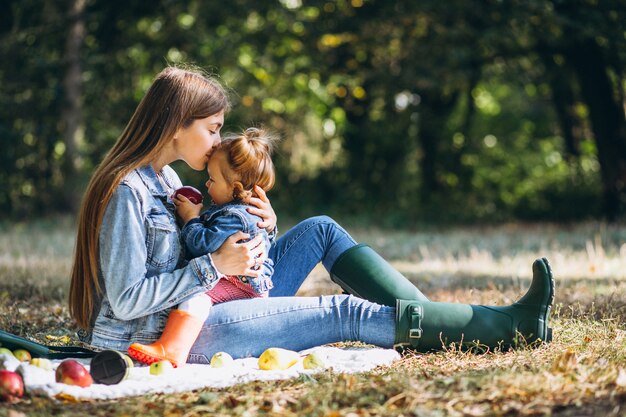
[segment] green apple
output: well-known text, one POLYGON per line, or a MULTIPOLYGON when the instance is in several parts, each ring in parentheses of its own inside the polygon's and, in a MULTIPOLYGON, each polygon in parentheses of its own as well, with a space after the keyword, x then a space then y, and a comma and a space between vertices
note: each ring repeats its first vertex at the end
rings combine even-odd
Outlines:
POLYGON ((150 365, 150 367, 149 371, 151 375, 160 375, 165 374, 169 372, 173 369, 173 365, 167 360, 161 360, 163 361, 156 362, 150 365))
POLYGON ((53 365, 51 361, 49 359, 37 357, 38 358, 33 358, 30 360, 30 364, 37 367, 45 370, 52 371, 53 369, 53 365))
POLYGON ((4 347, 0 347, 0 354, 5 354, 10 356, 14 356, 12 351, 9 349, 4 347))
POLYGON ((210 363, 211 367, 215 368, 219 368, 226 367, 232 365, 232 364, 234 360, 231 355, 225 352, 216 352, 211 359, 210 363))
POLYGON ((304 369, 310 369, 325 368, 325 362, 317 352, 313 352, 307 355, 306 355, 304 359, 303 360, 303 365, 304 369))
POLYGON ((24 349, 18 349, 14 351, 13 350, 13 355, 21 362, 27 362, 31 360, 32 358, 31 354, 26 350, 24 349))
POLYGON ((263 370, 285 370, 297 363, 301 356, 297 352, 281 348, 267 348, 260 356, 258 360, 259 368, 263 370))

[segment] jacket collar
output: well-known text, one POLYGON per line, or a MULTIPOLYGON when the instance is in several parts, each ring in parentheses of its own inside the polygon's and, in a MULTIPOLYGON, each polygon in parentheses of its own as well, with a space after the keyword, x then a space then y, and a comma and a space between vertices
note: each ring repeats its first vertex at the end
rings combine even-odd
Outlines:
MULTIPOLYGON (((147 164, 136 169, 136 171, 142 181, 146 186, 152 195, 163 197, 167 197, 168 195, 167 191, 163 187, 157 175, 151 164, 147 164)), ((173 189, 172 181, 167 174, 168 166, 165 166, 161 171, 161 177, 168 186, 173 189)))

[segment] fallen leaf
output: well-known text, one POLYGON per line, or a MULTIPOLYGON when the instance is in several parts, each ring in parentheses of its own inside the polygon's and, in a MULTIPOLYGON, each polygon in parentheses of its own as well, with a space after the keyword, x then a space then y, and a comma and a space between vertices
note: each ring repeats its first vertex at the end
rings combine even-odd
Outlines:
POLYGON ((576 353, 571 349, 567 349, 559 356, 555 359, 552 365, 551 370, 553 372, 568 372, 574 370, 577 364, 577 360, 576 353))
POLYGON ((54 397, 59 400, 67 402, 71 402, 76 403, 80 401, 77 398, 70 394, 63 392, 56 394, 54 397))
POLYGON ((65 344, 69 344, 71 340, 71 338, 67 335, 62 336, 46 335, 46 339, 50 340, 51 341, 59 342, 65 344))

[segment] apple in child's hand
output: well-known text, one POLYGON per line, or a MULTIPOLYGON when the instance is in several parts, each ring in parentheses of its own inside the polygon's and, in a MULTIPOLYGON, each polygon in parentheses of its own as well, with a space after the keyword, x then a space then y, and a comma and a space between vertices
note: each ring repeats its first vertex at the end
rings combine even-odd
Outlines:
POLYGON ((210 361, 210 363, 211 367, 216 368, 220 368, 228 366, 232 364, 234 360, 231 355, 225 352, 218 352, 213 355, 213 356, 210 361))
POLYGON ((21 362, 30 361, 32 358, 31 354, 28 351, 24 349, 18 349, 14 351, 13 350, 13 355, 21 362))
POLYGON ((88 387, 94 382, 90 374, 84 366, 75 360, 68 359, 64 361, 57 367, 55 375, 57 382, 84 387, 82 388, 88 387))
POLYGON ((163 361, 156 362, 150 365, 150 367, 149 371, 151 375, 161 375, 169 372, 173 369, 173 365, 167 360, 161 360, 163 361))
POLYGON ((194 187, 188 186, 183 186, 174 192, 173 198, 175 198, 179 195, 183 196, 190 200, 194 204, 198 204, 202 203, 203 199, 202 193, 194 187))
POLYGON ((4 370, 0 370, 0 401, 6 401, 11 402, 17 399, 22 397, 24 392, 24 386, 23 381, 21 377, 18 373, 12 371, 4 370))

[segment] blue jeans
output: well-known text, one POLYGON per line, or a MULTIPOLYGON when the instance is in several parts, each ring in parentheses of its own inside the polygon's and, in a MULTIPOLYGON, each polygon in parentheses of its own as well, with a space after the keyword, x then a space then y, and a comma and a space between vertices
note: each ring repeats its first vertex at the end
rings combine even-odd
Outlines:
POLYGON ((208 363, 215 352, 224 351, 236 358, 258 356, 268 347, 280 347, 293 350, 301 350, 324 344, 343 341, 360 341, 388 348, 393 346, 395 334, 395 308, 376 304, 353 296, 341 295, 314 297, 293 297, 304 280, 314 267, 321 261, 329 271, 339 255, 356 244, 347 232, 329 217, 319 216, 305 220, 291 229, 277 241, 268 256, 274 261, 275 271, 273 278, 274 287, 270 292, 270 298, 260 298, 230 301, 213 306, 200 334, 191 350, 189 363, 208 363))
POLYGON ((318 263, 322 262, 327 271, 330 271, 336 260, 342 253, 356 245, 355 241, 345 230, 329 217, 325 216, 317 216, 305 220, 296 225, 280 238, 276 242, 269 252, 269 256, 274 262, 274 273, 272 277, 274 288, 270 290, 270 297, 294 296, 308 275, 318 263))

